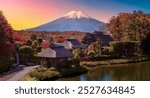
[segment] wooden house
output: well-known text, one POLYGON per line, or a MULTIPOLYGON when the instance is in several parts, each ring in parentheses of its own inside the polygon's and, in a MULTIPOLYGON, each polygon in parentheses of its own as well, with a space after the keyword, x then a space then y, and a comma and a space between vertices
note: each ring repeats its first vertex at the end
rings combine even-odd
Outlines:
POLYGON ((71 52, 63 47, 64 46, 60 46, 56 44, 52 44, 49 48, 43 50, 39 53, 38 54, 37 56, 42 58, 42 61, 41 61, 43 65, 47 66, 48 67, 56 67, 65 66, 63 65, 67 66, 67 60, 73 56, 71 52))

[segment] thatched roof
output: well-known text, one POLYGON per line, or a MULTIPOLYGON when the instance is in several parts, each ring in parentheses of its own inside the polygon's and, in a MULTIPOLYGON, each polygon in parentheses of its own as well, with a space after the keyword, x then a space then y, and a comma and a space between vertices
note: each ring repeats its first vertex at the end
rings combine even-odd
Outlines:
POLYGON ((67 39, 67 41, 71 42, 73 48, 85 48, 85 45, 77 40, 78 39, 67 39))
POLYGON ((40 57, 53 58, 71 58, 73 56, 71 52, 63 47, 64 46, 59 46, 52 44, 54 45, 52 45, 48 48, 43 50, 39 53, 38 54, 37 56, 40 57))
POLYGON ((94 42, 98 40, 102 41, 102 45, 105 46, 109 46, 109 42, 113 41, 113 39, 110 35, 106 35, 102 33, 96 33, 90 34, 92 33, 87 33, 85 37, 83 39, 86 44, 92 44, 90 43, 94 42))

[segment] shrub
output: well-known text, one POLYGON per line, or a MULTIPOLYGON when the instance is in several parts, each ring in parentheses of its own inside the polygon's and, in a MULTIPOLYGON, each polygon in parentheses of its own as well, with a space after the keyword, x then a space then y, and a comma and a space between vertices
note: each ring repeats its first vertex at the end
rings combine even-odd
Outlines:
POLYGON ((32 70, 31 74, 29 75, 32 77, 34 77, 41 81, 45 80, 49 80, 53 78, 61 76, 59 75, 61 74, 54 69, 56 68, 50 68, 43 67, 36 69, 32 70))
POLYGON ((28 76, 25 77, 21 80, 26 81, 38 81, 38 79, 34 77, 28 76))
POLYGON ((128 57, 131 56, 137 55, 139 51, 139 42, 135 41, 131 41, 127 42, 123 41, 125 42, 121 41, 116 42, 118 41, 114 42, 111 42, 110 45, 112 50, 111 51, 111 52, 113 55, 124 56, 128 57))
POLYGON ((118 59, 119 57, 115 55, 98 55, 100 56, 96 56, 92 58, 89 58, 90 61, 98 61, 107 60, 114 59, 118 59))
POLYGON ((107 48, 102 49, 102 55, 109 55, 110 53, 110 47, 105 47, 107 48))
POLYGON ((96 55, 94 51, 90 50, 92 51, 88 51, 88 53, 87 53, 90 58, 96 57, 94 56, 96 55))

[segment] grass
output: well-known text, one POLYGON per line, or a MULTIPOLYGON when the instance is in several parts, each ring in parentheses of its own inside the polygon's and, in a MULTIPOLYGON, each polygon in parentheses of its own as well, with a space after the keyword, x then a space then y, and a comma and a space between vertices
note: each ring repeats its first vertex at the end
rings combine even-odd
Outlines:
POLYGON ((105 65, 121 64, 133 63, 145 61, 150 59, 146 56, 135 56, 133 57, 124 58, 116 59, 107 60, 97 61, 84 61, 80 62, 80 66, 93 67, 105 65))

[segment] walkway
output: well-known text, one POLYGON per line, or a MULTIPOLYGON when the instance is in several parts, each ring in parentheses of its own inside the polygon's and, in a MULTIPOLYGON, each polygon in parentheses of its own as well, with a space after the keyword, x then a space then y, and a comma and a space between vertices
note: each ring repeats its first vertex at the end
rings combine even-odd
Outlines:
POLYGON ((22 79, 24 77, 31 72, 31 70, 39 67, 39 65, 35 66, 26 67, 22 70, 17 72, 12 73, 3 77, 0 77, 0 81, 18 81, 22 79))

